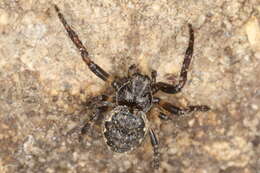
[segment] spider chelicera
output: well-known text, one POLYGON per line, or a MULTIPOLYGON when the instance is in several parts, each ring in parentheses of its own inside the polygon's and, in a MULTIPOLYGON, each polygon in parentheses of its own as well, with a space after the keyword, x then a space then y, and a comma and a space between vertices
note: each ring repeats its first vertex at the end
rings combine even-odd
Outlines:
MULTIPOLYGON (((80 52, 82 59, 93 73, 102 80, 110 84, 107 90, 112 92, 100 95, 95 97, 88 103, 93 110, 93 112, 90 116, 90 120, 84 124, 81 130, 81 135, 85 134, 94 122, 102 115, 104 116, 103 125, 103 134, 105 142, 112 151, 122 153, 128 152, 139 146, 144 140, 147 134, 149 134, 154 153, 153 162, 153 166, 158 169, 159 165, 160 156, 159 151, 159 142, 153 130, 149 125, 149 122, 147 118, 153 105, 157 105, 167 112, 176 115, 182 115, 196 111, 207 111, 211 108, 205 105, 197 105, 189 106, 186 108, 179 108, 154 96, 154 94, 160 91, 171 94, 175 94, 181 91, 185 84, 186 83, 188 70, 192 58, 194 39, 194 32, 191 24, 188 24, 190 37, 188 47, 186 51, 185 56, 181 70, 179 82, 175 85, 162 82, 156 82, 157 71, 152 71, 150 76, 145 75, 140 73, 138 68, 134 65, 130 66, 126 77, 114 77, 110 75, 104 70, 90 59, 88 52, 77 35, 68 24, 57 6, 55 5, 55 9, 61 22, 65 28, 70 38, 80 52)), ((159 115, 161 119, 165 120, 169 119, 170 115, 161 112, 159 115)))

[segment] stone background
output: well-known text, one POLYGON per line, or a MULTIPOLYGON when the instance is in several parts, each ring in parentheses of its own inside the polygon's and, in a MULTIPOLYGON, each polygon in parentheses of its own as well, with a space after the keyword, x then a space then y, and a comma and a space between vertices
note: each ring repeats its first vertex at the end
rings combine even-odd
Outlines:
POLYGON ((16 172, 37 173, 45 172, 124 173, 153 171, 150 165, 152 158, 152 150, 148 137, 141 147, 128 154, 116 154, 108 150, 102 138, 100 122, 96 124, 82 142, 78 142, 75 134, 68 133, 89 117, 83 103, 92 96, 100 94, 105 88, 105 84, 87 69, 75 47, 69 39, 54 10, 53 4, 57 4, 68 21, 78 33, 94 61, 112 74, 126 74, 129 64, 137 63, 145 73, 150 74, 152 69, 158 70, 158 81, 172 82, 177 81, 189 36, 187 24, 191 22, 195 31, 195 43, 194 54, 187 83, 181 94, 172 95, 157 93, 160 97, 181 106, 200 104, 210 105, 212 111, 205 113, 194 113, 181 118, 173 116, 171 121, 162 121, 156 117, 157 108, 149 117, 160 142, 161 166, 159 170, 153 172, 200 173, 260 173, 260 45, 260 4, 258 0, 217 0, 213 1, 203 0, 170 1, 132 0, 69 0, 63 1, 37 0, 0 0, 0 172, 12 173, 16 172))

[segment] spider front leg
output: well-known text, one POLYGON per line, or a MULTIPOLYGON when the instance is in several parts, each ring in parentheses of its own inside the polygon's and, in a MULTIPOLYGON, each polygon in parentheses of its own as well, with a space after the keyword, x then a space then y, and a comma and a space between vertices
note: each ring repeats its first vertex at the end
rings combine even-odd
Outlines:
POLYGON ((156 92, 160 90, 166 93, 174 94, 180 92, 181 90, 184 86, 187 80, 187 75, 189 67, 192 57, 193 52, 194 38, 194 32, 190 23, 189 26, 189 32, 190 36, 188 48, 186 50, 185 56, 182 67, 180 75, 179 83, 177 85, 173 85, 162 82, 159 82, 154 85, 155 91, 156 92))
POLYGON ((152 70, 151 74, 151 78, 152 84, 156 84, 157 71, 156 70, 152 70))
POLYGON ((160 158, 159 147, 159 143, 157 137, 156 137, 154 132, 151 128, 149 131, 149 134, 152 146, 153 146, 154 155, 153 156, 153 167, 157 169, 159 168, 160 162, 160 158))
POLYGON ((134 74, 139 72, 139 70, 137 66, 138 65, 133 64, 129 67, 128 72, 128 77, 130 77, 134 74))
POLYGON ((79 38, 75 31, 69 26, 63 15, 60 11, 58 7, 55 5, 54 4, 55 11, 56 11, 61 22, 66 30, 68 34, 68 35, 72 41, 78 49, 81 54, 81 56, 83 60, 88 66, 91 71, 97 76, 102 79, 102 80, 107 81, 109 77, 109 74, 96 64, 91 60, 90 61, 89 55, 86 49, 79 38))

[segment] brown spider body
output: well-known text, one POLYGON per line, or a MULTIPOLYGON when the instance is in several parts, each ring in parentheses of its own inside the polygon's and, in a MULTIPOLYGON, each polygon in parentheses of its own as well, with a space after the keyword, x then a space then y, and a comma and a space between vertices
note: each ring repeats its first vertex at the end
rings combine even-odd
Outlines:
POLYGON ((148 133, 153 147, 154 153, 153 165, 155 168, 159 168, 159 143, 153 129, 149 127, 147 118, 149 115, 149 110, 156 104, 166 111, 170 113, 170 115, 166 115, 161 112, 159 117, 164 120, 171 119, 172 114, 179 116, 188 113, 196 111, 208 111, 210 107, 203 105, 188 106, 187 108, 179 108, 167 102, 162 101, 158 98, 153 96, 156 92, 161 91, 166 93, 173 94, 180 92, 186 83, 188 70, 192 58, 194 39, 194 32, 190 23, 189 26, 188 24, 190 36, 188 48, 186 50, 185 56, 181 70, 179 82, 175 85, 162 82, 156 82, 156 71, 152 71, 151 77, 141 74, 134 64, 129 69, 127 77, 116 79, 114 80, 108 73, 95 63, 88 57, 88 53, 78 36, 67 23, 63 15, 55 4, 54 6, 60 20, 67 32, 69 37, 78 49, 81 55, 82 59, 93 73, 102 80, 109 83, 114 89, 114 94, 108 95, 100 95, 90 99, 89 105, 93 109, 93 113, 90 117, 90 121, 84 124, 81 130, 82 135, 86 133, 93 123, 101 114, 104 115, 103 128, 103 133, 105 141, 109 148, 113 151, 122 153, 130 151, 137 147, 141 144, 148 133))
POLYGON ((150 78, 135 71, 131 76, 114 81, 113 85, 115 89, 116 97, 116 104, 114 108, 110 112, 106 113, 106 118, 103 125, 105 141, 111 150, 117 152, 125 152, 130 151, 134 149, 140 145, 144 139, 147 133, 148 129, 148 124, 146 114, 151 108, 153 99, 152 94, 152 82, 150 78))

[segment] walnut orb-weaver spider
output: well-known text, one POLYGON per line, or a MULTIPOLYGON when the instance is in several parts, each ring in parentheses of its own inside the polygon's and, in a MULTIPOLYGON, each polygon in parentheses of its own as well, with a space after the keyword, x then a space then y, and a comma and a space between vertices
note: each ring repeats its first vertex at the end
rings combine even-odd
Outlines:
MULTIPOLYGON (((90 59, 87 51, 77 35, 68 24, 58 7, 54 6, 60 20, 67 32, 69 37, 77 48, 81 55, 82 59, 93 73, 102 80, 109 83, 114 92, 109 95, 102 95, 94 97, 89 104, 92 105, 94 111, 91 116, 90 121, 86 123, 81 130, 81 135, 85 134, 92 124, 101 114, 104 115, 103 126, 103 135, 106 143, 111 150, 115 152, 124 153, 132 150, 139 146, 144 140, 147 134, 149 134, 151 143, 153 147, 154 156, 153 159, 153 165, 155 168, 159 168, 159 162, 160 158, 159 149, 159 142, 153 130, 149 125, 149 122, 147 118, 152 107, 156 104, 168 112, 177 115, 184 115, 184 114, 196 111, 207 111, 211 108, 205 105, 199 105, 189 106, 186 108, 179 108, 154 96, 154 94, 160 91, 171 94, 175 94, 181 91, 185 84, 186 83, 188 70, 192 58, 194 39, 194 32, 191 24, 188 25, 190 37, 188 47, 186 51, 185 56, 181 70, 180 77, 178 84, 174 85, 162 82, 156 82, 157 72, 152 70, 151 77, 140 73, 138 69, 135 65, 130 66, 128 72, 128 76, 119 78, 113 77, 90 59)), ((158 116, 162 119, 168 119, 169 115, 162 113, 158 116)))

